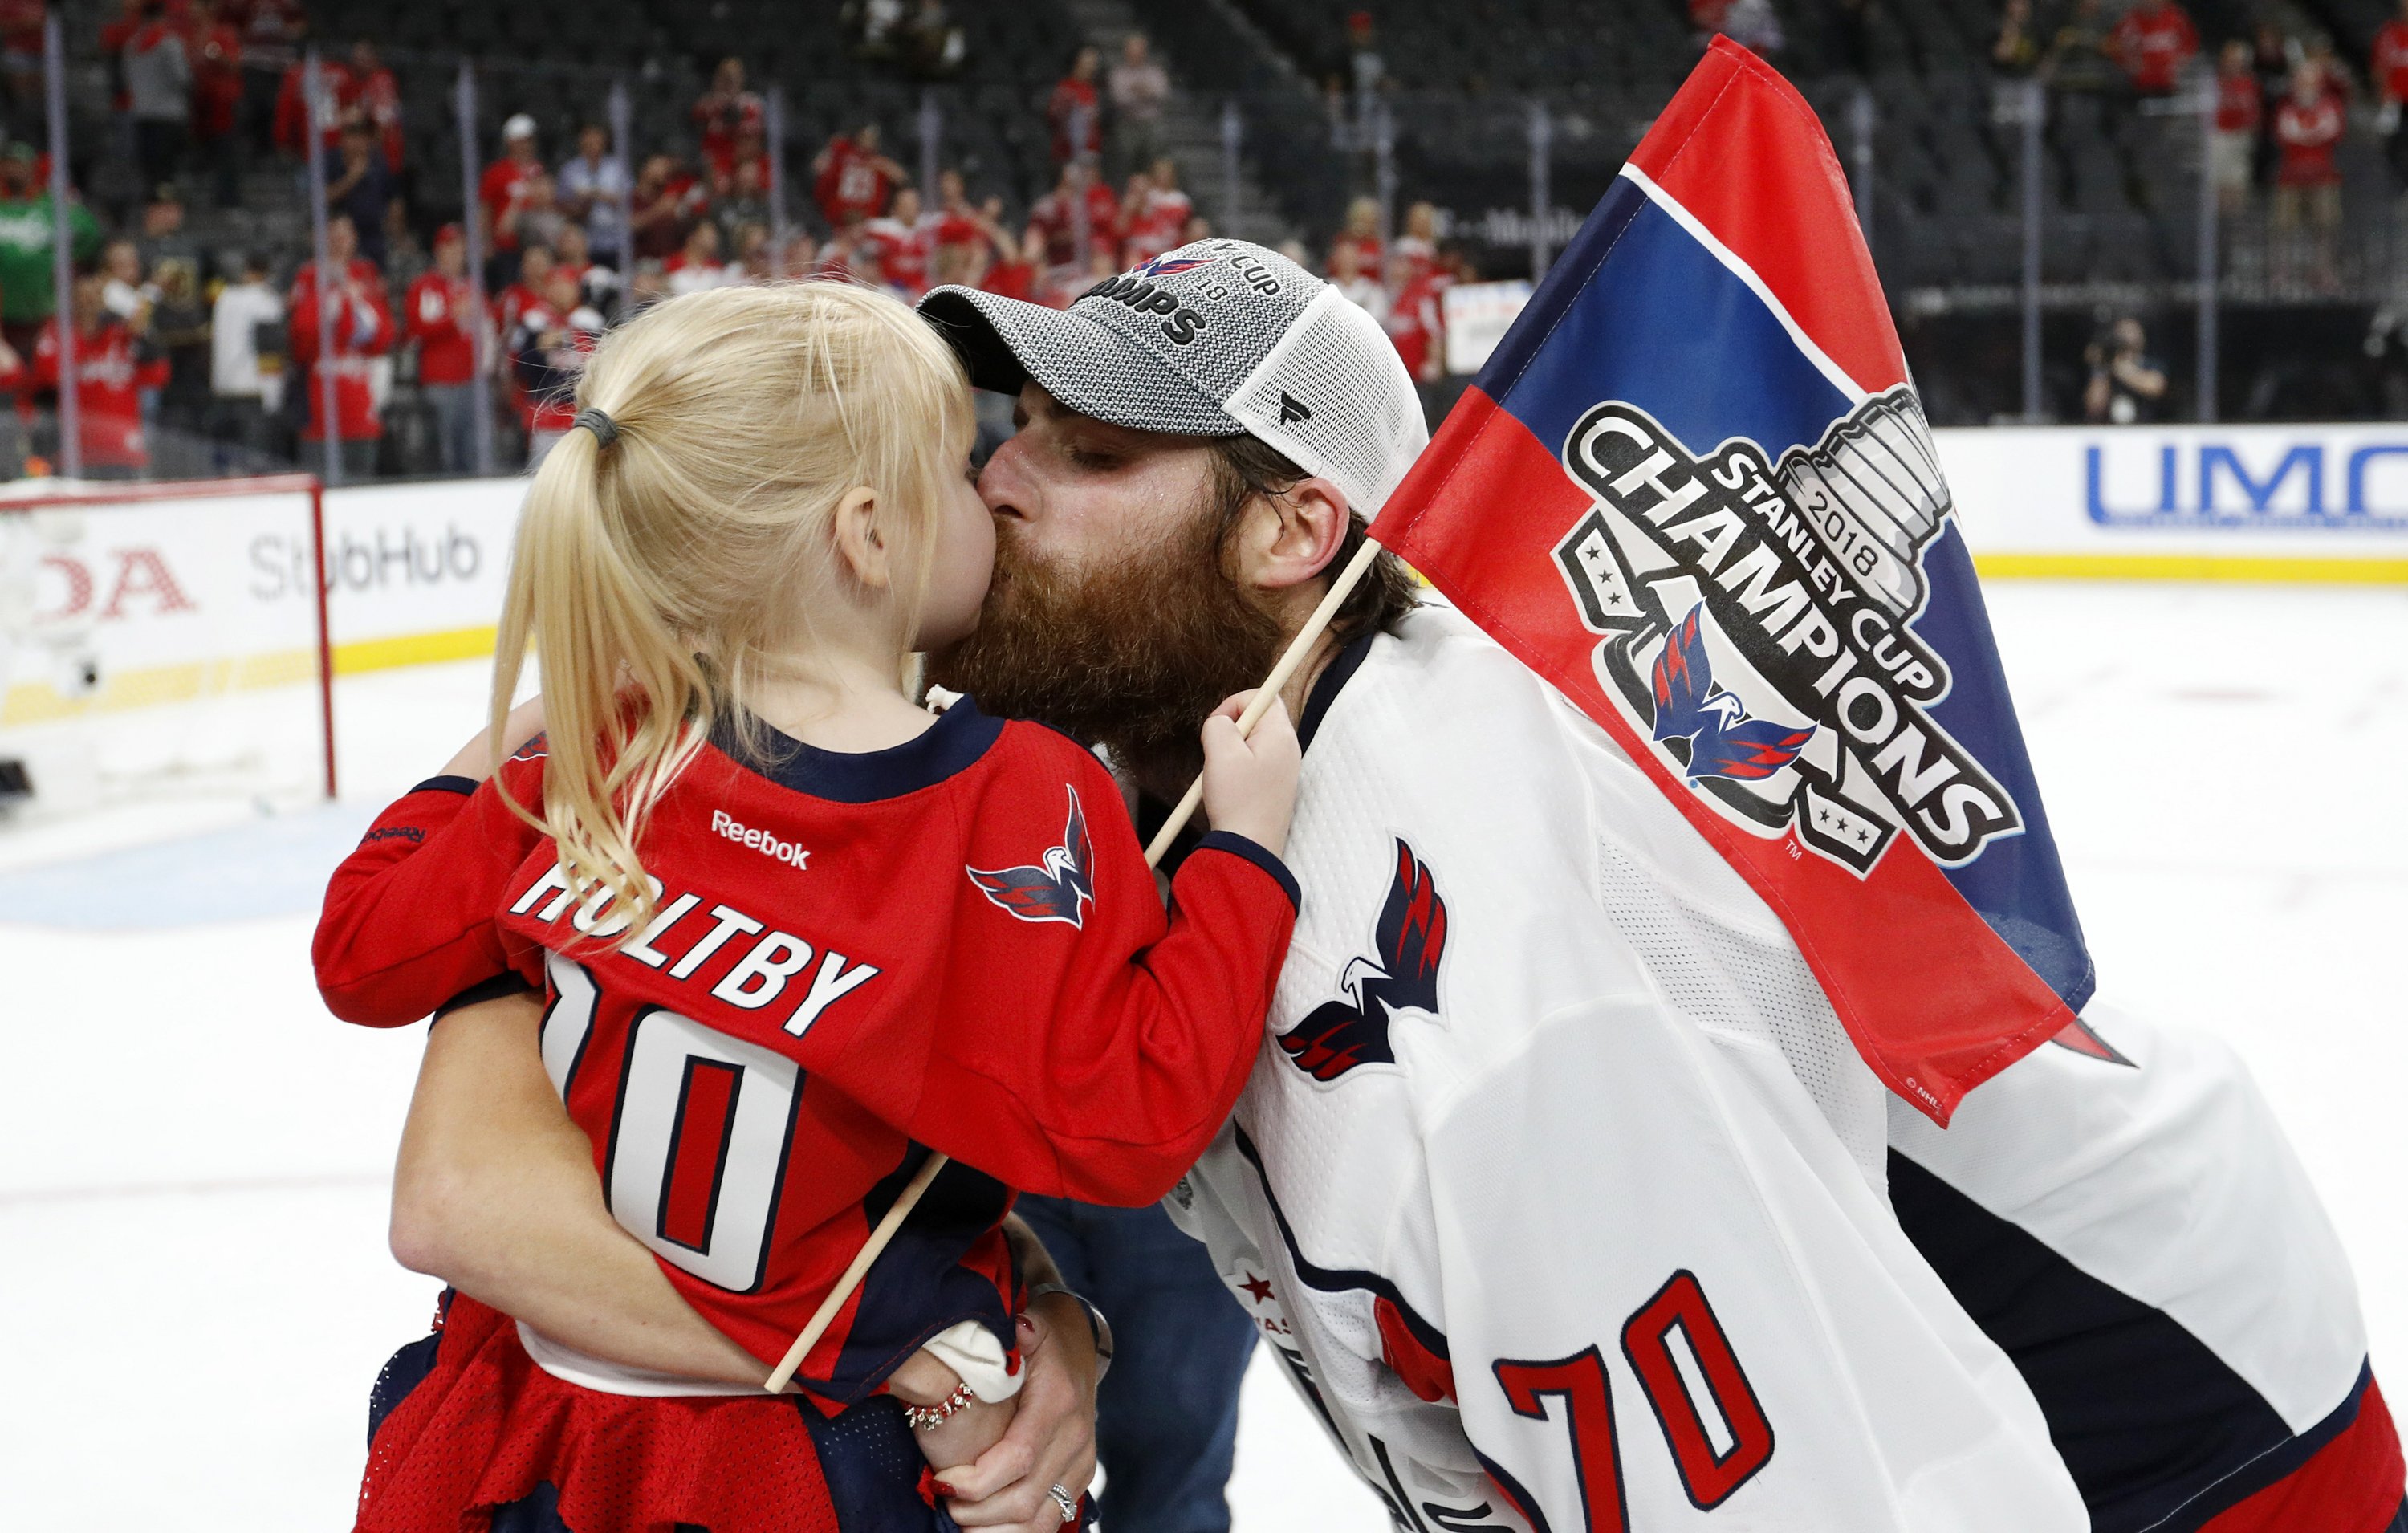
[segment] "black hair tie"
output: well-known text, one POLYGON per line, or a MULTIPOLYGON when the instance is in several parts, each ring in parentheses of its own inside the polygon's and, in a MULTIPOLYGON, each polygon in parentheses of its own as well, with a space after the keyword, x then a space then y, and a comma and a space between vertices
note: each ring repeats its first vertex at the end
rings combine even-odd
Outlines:
POLYGON ((616 441, 620 434, 619 426, 599 408, 589 407, 580 410, 573 419, 572 429, 582 428, 590 430, 596 437, 600 448, 607 449, 616 441))

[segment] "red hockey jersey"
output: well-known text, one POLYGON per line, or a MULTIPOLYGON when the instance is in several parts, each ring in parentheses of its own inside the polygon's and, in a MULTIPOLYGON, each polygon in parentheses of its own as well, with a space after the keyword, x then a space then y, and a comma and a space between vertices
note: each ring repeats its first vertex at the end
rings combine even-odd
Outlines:
MULTIPOLYGON (((439 778, 394 803, 335 875, 313 948, 321 991, 336 1015, 369 1025, 402 1025, 508 968, 550 991, 542 1054, 573 1118, 592 1138, 608 1203, 703 1315, 767 1363, 779 1358, 931 1147, 963 1163, 941 1176, 802 1368, 804 1383, 839 1404, 862 1397, 936 1331, 977 1319, 1012 1346, 1012 1277, 998 1226, 1015 1190, 1138 1206, 1165 1195, 1217 1131, 1246 1080, 1295 917, 1296 887, 1281 862, 1248 839, 1215 833, 1180 870, 1167 918, 1112 778, 1075 742, 1035 724, 991 720, 963 703, 911 742, 866 755, 829 752, 772 734, 773 759, 752 770, 733 738, 704 748, 656 808, 643 834, 646 872, 660 884, 658 913, 622 948, 604 895, 572 895, 549 843, 511 812, 492 784, 439 778)), ((543 760, 538 743, 502 769, 521 803, 541 802, 543 760)))

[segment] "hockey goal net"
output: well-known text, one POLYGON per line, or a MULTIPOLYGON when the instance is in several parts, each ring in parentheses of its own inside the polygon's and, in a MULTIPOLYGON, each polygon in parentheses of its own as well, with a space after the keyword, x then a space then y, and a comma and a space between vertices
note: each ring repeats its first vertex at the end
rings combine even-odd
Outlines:
POLYGON ((46 816, 153 795, 228 793, 281 804, 334 795, 336 788, 323 506, 317 480, 298 476, 128 484, 32 482, 0 488, 0 801, 46 816))

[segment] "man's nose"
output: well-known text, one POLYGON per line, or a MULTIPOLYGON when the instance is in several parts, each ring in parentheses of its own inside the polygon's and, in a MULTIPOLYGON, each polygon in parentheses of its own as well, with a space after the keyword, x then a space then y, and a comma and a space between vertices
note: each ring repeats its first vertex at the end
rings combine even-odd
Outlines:
POLYGON ((1027 450, 1017 436, 999 444, 990 456, 978 480, 978 490, 991 513, 1025 520, 1031 509, 1030 487, 1024 460, 1027 450))

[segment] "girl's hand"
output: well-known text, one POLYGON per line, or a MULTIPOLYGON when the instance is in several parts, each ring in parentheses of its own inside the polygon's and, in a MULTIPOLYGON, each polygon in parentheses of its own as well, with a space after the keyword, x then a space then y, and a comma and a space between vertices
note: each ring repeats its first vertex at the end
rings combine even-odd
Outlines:
POLYGON ((1256 694, 1248 691, 1227 698, 1203 724, 1203 802, 1212 828, 1245 836, 1276 855, 1283 853, 1294 807, 1300 766, 1300 747, 1284 706, 1275 700, 1259 721, 1251 738, 1240 738, 1235 721, 1256 694))
POLYGON ((966 1476, 976 1461, 1003 1439, 1015 1415, 1018 1402, 1016 1397, 994 1403, 973 1400, 938 1426, 913 1432, 914 1439, 935 1475, 939 1498, 948 1498, 954 1488, 947 1482, 948 1473, 958 1472, 966 1476))

